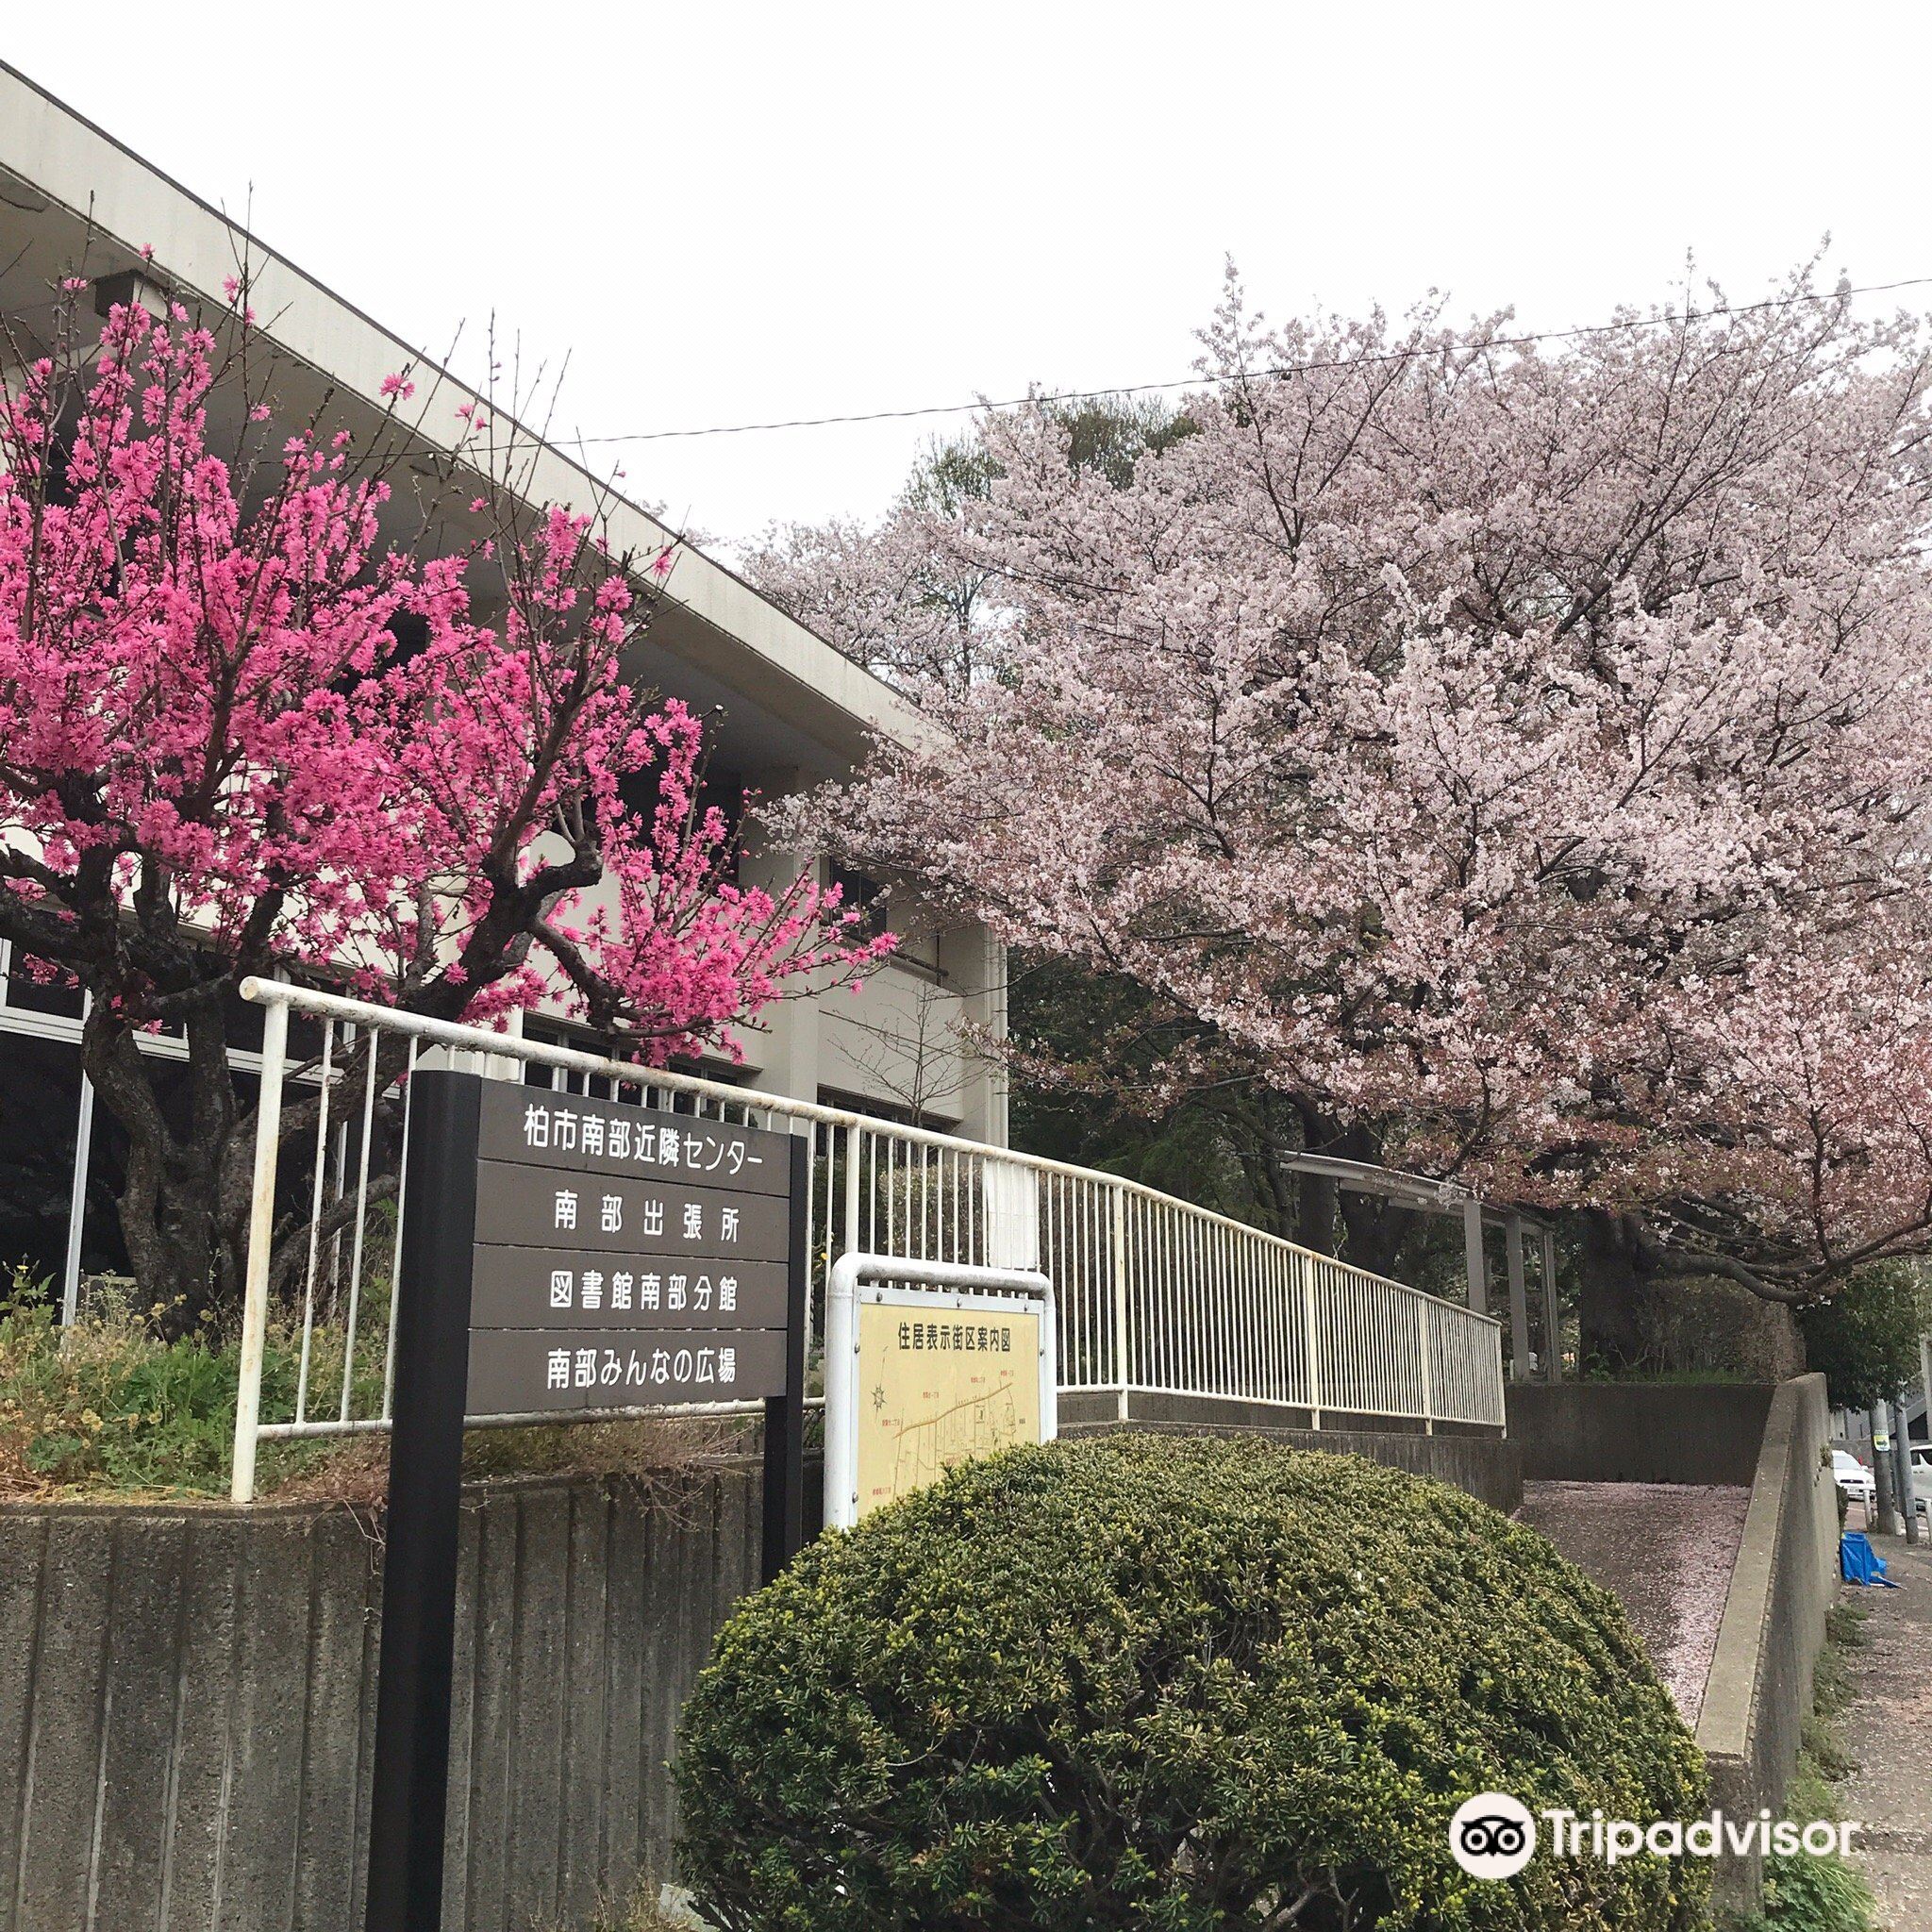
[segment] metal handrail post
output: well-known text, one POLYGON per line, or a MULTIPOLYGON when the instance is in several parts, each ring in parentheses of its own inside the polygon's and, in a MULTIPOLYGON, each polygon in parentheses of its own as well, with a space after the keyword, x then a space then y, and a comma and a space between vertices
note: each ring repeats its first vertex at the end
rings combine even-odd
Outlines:
POLYGON ((1432 1314, 1428 1304, 1420 1302, 1415 1305, 1419 1322, 1421 1371, 1424 1432, 1433 1435, 1435 1427, 1435 1401, 1432 1351, 1432 1314))
POLYGON ((252 1502, 254 1495, 280 1124, 281 1103, 290 1008, 285 1001, 269 1002, 264 1016, 261 1079, 258 1103, 249 1234, 244 1284, 244 1308, 229 1495, 236 1504, 252 1502))
POLYGON ((1302 1264, 1305 1322, 1307 1350, 1307 1369, 1311 1428, 1318 1430, 1322 1427, 1323 1387, 1321 1337, 1313 1270, 1305 1258, 1302 1264))
POLYGON ((1110 1189, 1109 1242, 1111 1257, 1115 1364, 1119 1384, 1117 1418, 1124 1423, 1129 1419, 1130 1361, 1128 1327, 1129 1316, 1129 1298, 1124 1191, 1118 1189, 1110 1189))

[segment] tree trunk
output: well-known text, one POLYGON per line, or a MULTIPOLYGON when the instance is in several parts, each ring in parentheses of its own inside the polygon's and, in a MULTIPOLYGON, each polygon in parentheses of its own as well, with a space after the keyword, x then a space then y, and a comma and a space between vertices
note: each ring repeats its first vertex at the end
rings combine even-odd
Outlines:
MULTIPOLYGON (((237 1095, 220 995, 189 1009, 186 1075, 164 1109, 156 1075, 164 1067, 180 1076, 183 1063, 141 1054, 132 1034, 97 1001, 83 1035, 83 1061, 101 1105, 128 1134, 128 1172, 116 1209, 142 1303, 156 1329, 169 1340, 189 1334, 208 1316, 232 1324, 242 1308, 253 1191, 256 1114, 237 1095)), ((312 1174, 320 1104, 315 1087, 301 1082, 285 1088, 281 1116, 283 1198, 295 1204, 275 1224, 269 1280, 272 1298, 299 1293, 309 1248, 308 1187, 301 1176, 312 1174)), ((400 1109, 387 1092, 407 1065, 407 1041, 386 1031, 377 1068, 367 1202, 371 1206, 395 1197, 400 1109)), ((341 1052, 334 1064, 334 1121, 356 1123, 368 1074, 365 1046, 341 1052)), ((319 1240, 354 1226, 361 1190, 352 1186, 341 1199, 325 1203, 315 1225, 319 1240)))
POLYGON ((1634 1254, 1610 1215, 1589 1209, 1582 1217, 1583 1237, 1579 1250, 1578 1293, 1581 1360, 1615 1372, 1633 1372, 1644 1366, 1647 1350, 1642 1317, 1648 1294, 1636 1267, 1634 1254))
MULTIPOLYGON (((1338 1187, 1335 1199, 1342 1228, 1341 1256, 1351 1264, 1375 1274, 1392 1276, 1414 1216, 1386 1197, 1371 1191, 1338 1187)), ((1384 1150, 1380 1135, 1361 1124, 1345 1126, 1326 1120, 1319 1122, 1321 1143, 1330 1155, 1370 1168, 1380 1168, 1384 1150)))
POLYGON ((1345 1257, 1351 1264, 1386 1276, 1396 1277, 1402 1249, 1415 1219, 1412 1212, 1386 1199, 1372 1194, 1343 1191, 1341 1195, 1341 1209, 1345 1230, 1345 1257))
POLYGON ((165 1339, 178 1339, 219 1311, 240 1307, 248 1189, 235 1182, 238 1111, 218 995, 189 1011, 184 1133, 167 1117, 154 1077, 161 1063, 141 1053, 132 1033, 102 1002, 93 1006, 82 1036, 83 1063, 102 1104, 128 1136, 127 1177, 117 1208, 131 1271, 151 1322, 165 1339))
POLYGON ((205 1320, 241 1306, 242 1230, 226 1224, 220 1210, 215 1160, 174 1141, 161 1148, 131 1150, 129 1184, 119 1204, 119 1218, 132 1270, 152 1321, 163 1339, 174 1340, 192 1332, 205 1320))
POLYGON ((1336 1252, 1339 1188, 1333 1178, 1303 1172, 1296 1174, 1295 1241, 1301 1246, 1325 1256, 1336 1252))

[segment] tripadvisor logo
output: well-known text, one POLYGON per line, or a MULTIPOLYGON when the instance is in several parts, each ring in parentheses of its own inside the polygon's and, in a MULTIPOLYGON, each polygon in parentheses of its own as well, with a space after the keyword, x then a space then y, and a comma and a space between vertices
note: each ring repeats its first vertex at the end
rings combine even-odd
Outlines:
POLYGON ((1505 1793, 1484 1792, 1462 1803, 1450 1821, 1449 1840, 1452 1855, 1463 1872, 1483 1879, 1505 1879, 1521 1872, 1536 1850, 1536 1825, 1530 1810, 1517 1799, 1505 1793))
POLYGON ((1572 1810, 1551 1807, 1533 1814, 1517 1797, 1494 1791, 1469 1798, 1453 1814, 1448 1832, 1450 1851, 1459 1868, 1475 1877, 1492 1880, 1510 1878, 1525 1867, 1538 1849, 1537 1817, 1544 1821, 1548 1852, 1557 1857, 1591 1857, 1611 1866, 1637 1856, 1717 1857, 1725 1855, 1848 1855, 1862 1825, 1856 1823, 1774 1821, 1767 1808, 1740 1822, 1717 1810, 1694 1821, 1660 1820, 1645 1825, 1625 1820, 1609 1820, 1598 1809, 1586 1818, 1572 1810))

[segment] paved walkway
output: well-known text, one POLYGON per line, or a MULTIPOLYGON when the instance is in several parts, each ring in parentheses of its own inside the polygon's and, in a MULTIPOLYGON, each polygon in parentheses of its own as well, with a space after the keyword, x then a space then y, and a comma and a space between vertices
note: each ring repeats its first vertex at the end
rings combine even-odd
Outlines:
POLYGON ((1838 1724, 1849 1753, 1861 1768, 1840 1790, 1845 1815, 1866 1826, 1858 1840, 1858 1859, 1880 1899, 1880 1922, 1895 1932, 1925 1932, 1932 1924, 1932 1553, 1924 1543, 1912 1550, 1897 1537, 1874 1537, 1874 1542, 1901 1589, 1846 1589, 1845 1597, 1870 1612, 1862 1626, 1867 1642, 1848 1654, 1854 1699, 1838 1724))
POLYGON ((1618 1595, 1687 1723, 1694 1727, 1699 1714, 1749 1498, 1745 1487, 1617 1483, 1526 1482, 1520 1520, 1548 1538, 1567 1558, 1618 1595))

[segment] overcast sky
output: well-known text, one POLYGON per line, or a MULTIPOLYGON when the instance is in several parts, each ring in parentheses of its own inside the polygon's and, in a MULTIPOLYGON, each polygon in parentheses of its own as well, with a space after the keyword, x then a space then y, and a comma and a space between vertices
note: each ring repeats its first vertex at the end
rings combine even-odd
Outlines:
MULTIPOLYGON (((1690 249, 1741 301, 1832 233, 1835 260, 1859 284, 1932 275, 1923 109, 1932 8, 1903 6, 1382 6, 735 5, 521 7, 202 2, 190 16, 96 0, 85 9, 10 9, 4 57, 192 190, 253 220, 264 241, 408 339, 440 350, 458 325, 521 337, 526 358, 572 357, 558 422, 588 437, 925 405, 1186 375, 1230 254, 1264 309, 1401 308, 1438 286, 1459 315, 1513 303, 1525 328, 1595 322, 1621 301, 1668 298, 1690 249)), ((628 491, 728 541, 777 520, 871 512, 887 502, 935 424, 912 422, 596 446, 600 462, 624 461, 628 491)))

